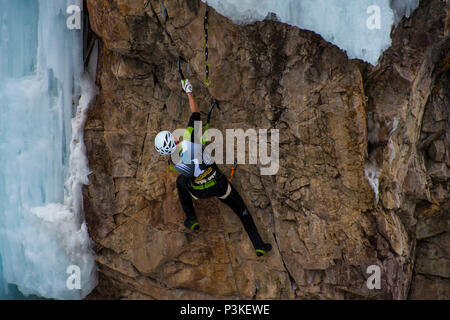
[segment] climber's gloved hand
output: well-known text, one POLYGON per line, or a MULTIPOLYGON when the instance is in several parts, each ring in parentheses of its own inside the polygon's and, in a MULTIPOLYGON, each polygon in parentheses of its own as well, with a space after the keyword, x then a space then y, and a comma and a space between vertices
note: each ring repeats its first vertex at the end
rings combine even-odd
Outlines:
POLYGON ((183 90, 187 93, 192 93, 193 89, 192 90, 192 85, 189 81, 188 79, 183 79, 185 80, 181 80, 182 84, 182 86, 183 90))

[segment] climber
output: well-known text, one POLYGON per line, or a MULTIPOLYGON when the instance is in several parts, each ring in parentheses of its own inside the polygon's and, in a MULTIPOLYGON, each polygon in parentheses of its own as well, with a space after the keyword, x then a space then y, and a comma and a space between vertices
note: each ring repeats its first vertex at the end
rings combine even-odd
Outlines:
POLYGON ((177 144, 180 144, 180 155, 181 161, 177 164, 170 164, 171 169, 181 174, 177 177, 177 185, 178 193, 186 218, 184 225, 191 230, 199 230, 199 223, 193 205, 192 198, 197 199, 202 199, 216 197, 231 208, 240 219, 253 245, 257 256, 263 256, 272 249, 271 243, 263 243, 250 213, 241 197, 226 177, 219 169, 208 153, 203 151, 203 142, 199 143, 194 142, 194 125, 195 121, 200 121, 200 111, 192 93, 192 86, 188 79, 183 79, 182 84, 183 90, 187 93, 191 112, 191 114, 188 125, 181 142, 175 141, 173 135, 168 131, 162 131, 155 137, 155 149, 162 155, 171 155, 175 150, 177 144))

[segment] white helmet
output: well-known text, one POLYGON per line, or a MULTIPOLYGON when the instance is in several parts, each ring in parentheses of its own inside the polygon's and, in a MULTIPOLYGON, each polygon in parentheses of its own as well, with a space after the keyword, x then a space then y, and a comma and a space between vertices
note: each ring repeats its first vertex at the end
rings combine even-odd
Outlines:
POLYGON ((176 146, 173 135, 168 131, 160 131, 155 138, 155 147, 158 152, 162 155, 167 155, 171 154, 175 150, 176 146))

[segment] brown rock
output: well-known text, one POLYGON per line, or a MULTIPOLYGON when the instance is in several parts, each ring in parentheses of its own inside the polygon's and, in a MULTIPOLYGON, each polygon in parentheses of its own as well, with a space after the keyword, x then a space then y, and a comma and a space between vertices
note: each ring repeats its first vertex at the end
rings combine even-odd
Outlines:
MULTIPOLYGON (((84 207, 90 233, 97 245, 100 284, 91 297, 142 299, 292 299, 297 298, 346 299, 406 299, 411 286, 411 298, 446 296, 448 254, 432 239, 449 240, 438 224, 448 204, 448 149, 442 147, 437 136, 424 142, 428 135, 446 130, 448 75, 448 39, 444 40, 444 2, 424 0, 408 22, 404 19, 393 32, 393 45, 374 68, 360 61, 350 61, 343 52, 314 33, 269 20, 245 26, 234 25, 211 8, 209 36, 210 87, 204 85, 203 15, 206 5, 200 1, 164 1, 170 17, 165 22, 158 1, 87 0, 92 28, 101 40, 97 83, 101 91, 86 123, 85 137, 92 174, 90 185, 84 189, 84 207), (203 116, 207 113, 212 98, 220 100, 223 111, 213 115, 213 126, 223 130, 231 128, 276 128, 280 130, 280 168, 277 176, 262 176, 256 165, 240 165, 233 181, 246 202, 263 237, 273 245, 273 251, 263 259, 257 259, 239 220, 230 209, 212 199, 195 203, 202 231, 190 234, 182 225, 184 217, 176 191, 176 175, 168 170, 165 159, 154 152, 153 140, 158 130, 184 128, 189 115, 186 96, 181 93, 176 61, 180 54, 188 60, 189 72, 203 116), (383 277, 381 291, 369 291, 365 285, 367 265, 381 265, 383 277), (370 159, 380 170, 378 204, 365 175, 365 164, 370 159), (417 238, 430 242, 417 244, 419 273, 412 274, 417 238), (427 215, 432 205, 442 209, 427 215)), ((229 166, 222 166, 225 173, 230 171, 229 166)))
POLYGON ((443 141, 441 140, 437 140, 432 143, 428 150, 428 154, 431 159, 437 162, 441 162, 444 161, 446 152, 446 149, 443 141))

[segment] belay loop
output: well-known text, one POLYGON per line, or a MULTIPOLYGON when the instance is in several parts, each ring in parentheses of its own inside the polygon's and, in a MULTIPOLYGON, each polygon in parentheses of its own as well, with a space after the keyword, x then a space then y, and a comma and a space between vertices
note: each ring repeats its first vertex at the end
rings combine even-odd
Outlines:
POLYGON ((209 79, 209 69, 210 65, 208 63, 209 54, 208 37, 208 32, 209 26, 208 22, 209 12, 209 8, 208 4, 206 4, 206 8, 204 20, 204 24, 205 38, 204 42, 205 54, 205 82, 206 86, 208 86, 212 83, 209 79))

